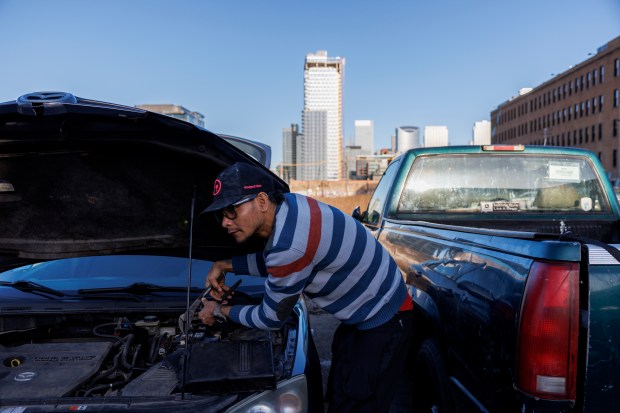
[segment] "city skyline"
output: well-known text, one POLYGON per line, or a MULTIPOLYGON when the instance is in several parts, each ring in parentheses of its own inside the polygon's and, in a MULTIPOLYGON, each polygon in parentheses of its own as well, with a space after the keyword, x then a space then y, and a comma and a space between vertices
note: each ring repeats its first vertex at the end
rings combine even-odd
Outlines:
POLYGON ((389 147, 396 128, 403 125, 447 125, 451 144, 465 144, 471 139, 474 122, 488 120, 494 108, 518 95, 520 89, 539 85, 582 61, 620 33, 620 2, 613 0, 595 0, 585 3, 575 0, 500 2, 487 0, 423 2, 392 1, 383 3, 366 0, 334 2, 318 0, 309 5, 286 2, 260 3, 244 0, 224 2, 187 0, 180 4, 157 0, 86 2, 76 0, 42 1, 0 0, 0 41, 4 64, 0 66, 0 101, 10 101, 29 92, 58 89, 82 97, 128 105, 167 103, 181 106, 204 115, 205 127, 214 132, 258 140, 273 147, 272 167, 281 162, 282 129, 299 121, 303 105, 303 56, 319 49, 348 60, 343 90, 343 142, 353 139, 355 119, 366 119, 374 121, 374 149, 389 147))

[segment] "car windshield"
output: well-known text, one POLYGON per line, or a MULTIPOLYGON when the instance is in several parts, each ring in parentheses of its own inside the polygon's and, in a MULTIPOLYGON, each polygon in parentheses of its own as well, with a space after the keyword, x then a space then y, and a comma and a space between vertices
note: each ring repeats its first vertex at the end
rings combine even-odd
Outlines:
MULTIPOLYGON (((84 289, 125 287, 138 283, 150 284, 165 287, 186 287, 188 280, 189 263, 188 259, 175 257, 131 255, 116 255, 112 256, 97 256, 65 259, 43 262, 19 267, 0 273, 0 281, 8 282, 23 281, 39 284, 52 289, 64 291, 73 291, 84 289)), ((204 288, 206 276, 212 265, 211 261, 193 260, 191 269, 192 275, 191 287, 204 288)), ((264 279, 260 277, 227 274, 227 285, 232 285, 237 279, 242 278, 242 287, 255 286, 260 286, 264 284, 264 279)))
POLYGON ((474 213, 498 212, 503 213, 536 212, 544 213, 566 211, 579 214, 590 214, 596 212, 608 212, 610 208, 599 179, 589 161, 577 157, 544 155, 513 155, 482 154, 465 156, 459 155, 426 156, 417 158, 409 175, 397 209, 399 213, 439 212, 474 213))

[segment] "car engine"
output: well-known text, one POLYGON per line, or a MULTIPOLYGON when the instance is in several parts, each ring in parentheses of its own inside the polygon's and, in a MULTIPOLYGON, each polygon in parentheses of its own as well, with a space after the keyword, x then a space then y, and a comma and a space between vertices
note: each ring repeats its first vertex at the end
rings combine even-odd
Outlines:
POLYGON ((193 320, 187 334, 180 330, 177 320, 178 314, 133 314, 122 317, 109 317, 102 313, 20 316, 20 329, 3 329, 0 348, 0 399, 28 398, 34 395, 38 398, 123 396, 141 397, 171 395, 179 393, 209 394, 249 393, 274 388, 277 380, 290 377, 297 338, 297 322, 293 315, 282 329, 275 331, 261 331, 230 323, 223 323, 210 327, 193 320))

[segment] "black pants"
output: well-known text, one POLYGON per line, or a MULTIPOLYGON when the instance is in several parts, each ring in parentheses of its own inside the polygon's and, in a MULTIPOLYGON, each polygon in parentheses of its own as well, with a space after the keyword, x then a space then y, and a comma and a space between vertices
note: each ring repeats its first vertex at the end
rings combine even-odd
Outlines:
POLYGON ((398 312, 391 320, 378 327, 366 330, 359 330, 354 327, 341 324, 336 330, 332 345, 332 361, 328 381, 326 399, 329 405, 329 413, 340 413, 351 412, 360 413, 367 412, 372 413, 387 412, 394 396, 397 380, 402 379, 412 336, 412 311, 398 312))

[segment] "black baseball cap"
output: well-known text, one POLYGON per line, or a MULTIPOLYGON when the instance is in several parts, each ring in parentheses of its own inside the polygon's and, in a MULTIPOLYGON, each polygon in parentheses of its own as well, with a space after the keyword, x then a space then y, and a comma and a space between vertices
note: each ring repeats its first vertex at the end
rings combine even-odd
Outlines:
POLYGON ((257 194, 261 192, 269 193, 274 190, 274 182, 273 178, 260 168, 247 163, 238 162, 226 168, 219 174, 214 182, 213 193, 213 202, 201 213, 218 211, 231 205, 237 202, 248 195, 257 194))

